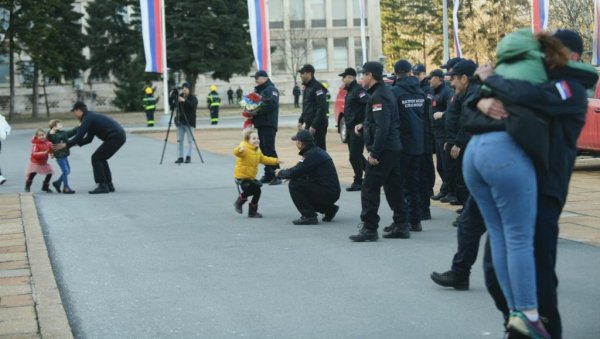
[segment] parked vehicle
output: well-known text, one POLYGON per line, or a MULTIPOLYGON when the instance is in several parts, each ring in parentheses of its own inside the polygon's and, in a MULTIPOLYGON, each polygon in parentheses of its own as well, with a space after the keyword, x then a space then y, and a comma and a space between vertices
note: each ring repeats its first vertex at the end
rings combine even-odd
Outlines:
POLYGON ((577 143, 577 147, 580 152, 592 153, 600 155, 600 86, 598 83, 594 92, 593 98, 588 99, 588 109, 586 115, 586 121, 577 143))

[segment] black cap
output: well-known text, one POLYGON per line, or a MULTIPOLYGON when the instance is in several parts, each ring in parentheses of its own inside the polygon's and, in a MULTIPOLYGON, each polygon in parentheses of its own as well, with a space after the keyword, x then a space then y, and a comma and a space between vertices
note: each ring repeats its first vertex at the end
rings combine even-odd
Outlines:
POLYGON ((75 102, 71 110, 71 112, 72 112, 77 109, 79 109, 83 111, 87 110, 87 107, 85 103, 81 101, 76 101, 78 102, 75 102))
POLYGON ((573 52, 577 53, 581 56, 583 52, 583 41, 580 35, 575 31, 568 29, 559 29, 552 35, 561 41, 565 47, 569 48, 573 52))
POLYGON ((469 77, 472 77, 474 73, 477 68, 477 64, 470 60, 462 60, 453 66, 451 70, 446 74, 449 75, 465 75, 469 77))
POLYGON ((465 59, 460 58, 456 57, 458 58, 452 58, 447 61, 446 64, 443 65, 439 68, 450 70, 455 65, 459 62, 465 59))
POLYGON ((344 77, 348 75, 357 77, 357 73, 354 68, 346 68, 343 73, 340 73, 339 76, 344 77))
POLYGON ((310 73, 314 74, 315 72, 315 68, 310 64, 305 64, 296 72, 299 73, 310 73))
POLYGON ((250 76, 252 77, 256 79, 256 78, 261 77, 267 77, 268 79, 268 73, 266 71, 262 70, 258 70, 255 74, 254 76, 250 76))
POLYGON ((412 72, 415 73, 426 73, 426 69, 425 65, 421 64, 417 64, 412 68, 412 72))
POLYGON ((374 76, 380 78, 384 77, 383 76, 383 66, 380 62, 370 61, 365 63, 362 67, 362 72, 365 73, 370 73, 374 76))
POLYGON ((397 73, 407 73, 411 71, 412 67, 412 66, 407 60, 401 59, 402 60, 398 60, 394 66, 394 72, 397 73))
POLYGON ((437 77, 444 78, 444 72, 440 69, 435 69, 430 73, 430 77, 437 77))
POLYGON ((295 141, 308 142, 313 142, 314 140, 314 138, 312 134, 307 130, 303 129, 299 131, 298 130, 297 134, 291 137, 291 140, 295 141))
POLYGON ((189 82, 185 81, 181 84, 181 88, 185 87, 189 89, 191 89, 191 84, 189 82))

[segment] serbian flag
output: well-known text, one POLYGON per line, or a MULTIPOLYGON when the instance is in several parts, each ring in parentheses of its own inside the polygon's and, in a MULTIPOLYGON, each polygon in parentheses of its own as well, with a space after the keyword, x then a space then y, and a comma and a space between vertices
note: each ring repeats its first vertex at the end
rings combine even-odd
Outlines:
POLYGON ((532 24, 534 32, 539 32, 546 29, 548 25, 549 11, 549 0, 532 0, 532 24))
POLYGON ((454 46, 456 57, 461 58, 462 54, 461 47, 459 39, 459 32, 458 13, 460 5, 460 0, 454 0, 453 2, 454 6, 453 11, 453 16, 454 46))
POLYGON ((600 65, 600 45, 599 41, 600 41, 599 37, 600 31, 599 33, 600 11, 600 0, 594 0, 594 22, 593 45, 593 52, 591 64, 596 65, 600 65))
POLYGON ((264 70, 269 73, 271 64, 270 55, 270 43, 269 28, 267 12, 266 0, 247 0, 249 15, 249 23, 251 39, 255 61, 259 70, 264 70))
POLYGON ((164 46, 164 40, 162 34, 162 19, 161 0, 140 0, 143 39, 146 62, 145 72, 163 73, 164 69, 162 54, 164 46))

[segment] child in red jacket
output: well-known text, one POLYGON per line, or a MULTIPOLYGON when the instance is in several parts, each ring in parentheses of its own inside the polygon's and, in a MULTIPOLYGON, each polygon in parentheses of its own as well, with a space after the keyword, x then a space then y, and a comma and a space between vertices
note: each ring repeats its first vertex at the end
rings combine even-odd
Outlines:
POLYGON ((53 193, 49 186, 51 178, 54 172, 52 167, 48 162, 48 156, 53 153, 52 144, 46 137, 46 132, 42 129, 38 129, 32 139, 32 147, 29 165, 26 172, 25 192, 30 192, 31 185, 34 177, 38 174, 45 174, 46 176, 43 182, 42 190, 49 193, 53 193))

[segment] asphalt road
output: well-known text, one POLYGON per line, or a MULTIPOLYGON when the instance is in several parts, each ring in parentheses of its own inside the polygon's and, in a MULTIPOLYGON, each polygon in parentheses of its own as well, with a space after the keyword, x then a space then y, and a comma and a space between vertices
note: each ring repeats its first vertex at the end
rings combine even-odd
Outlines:
MULTIPOLYGON (((355 232, 360 210, 359 193, 343 192, 339 204, 341 208, 334 222, 315 226, 293 226, 290 221, 298 217, 285 185, 264 187, 259 210, 266 218, 250 219, 233 211, 232 204, 237 194, 232 177, 234 158, 203 151, 205 165, 195 158, 192 164, 174 165, 176 145, 168 144, 165 164, 159 165, 163 142, 129 134, 127 144, 110 162, 117 192, 104 195, 88 195, 94 184, 89 157, 99 143, 72 149, 70 182, 77 194, 71 195, 40 193, 41 178, 36 178, 33 190, 57 281, 74 334, 78 338, 496 338, 502 337, 502 321, 484 287, 480 261, 475 265, 469 292, 460 292, 435 286, 429 279, 430 272, 448 270, 456 244, 456 231, 449 224, 456 217, 452 211, 433 209, 433 220, 424 222, 424 232, 415 234, 408 240, 381 240, 375 243, 351 243, 347 237, 355 232)), ((574 242, 560 240, 558 268, 561 283, 559 293, 566 338, 596 338, 600 332, 600 249, 574 242)), ((33 130, 15 131, 2 146, 0 163, 8 182, 0 188, 5 191, 22 191, 33 130)), ((381 208, 382 227, 391 222, 389 207, 384 203, 381 208)))

